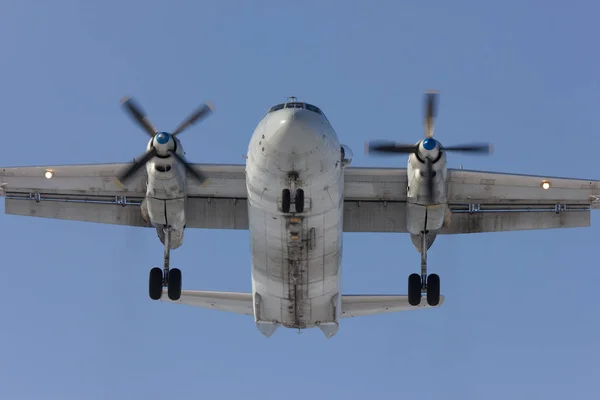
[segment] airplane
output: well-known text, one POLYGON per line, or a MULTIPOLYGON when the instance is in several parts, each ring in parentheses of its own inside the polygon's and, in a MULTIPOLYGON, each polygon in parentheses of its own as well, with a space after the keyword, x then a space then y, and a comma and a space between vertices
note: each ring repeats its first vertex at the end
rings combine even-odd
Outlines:
POLYGON ((257 125, 249 141, 246 164, 192 164, 187 161, 179 134, 214 112, 211 104, 205 103, 171 132, 157 131, 135 100, 126 97, 121 105, 149 136, 145 154, 131 163, 121 163, 12 167, 0 168, 0 195, 5 197, 5 214, 153 228, 164 246, 164 266, 150 269, 148 295, 153 299, 252 316, 259 332, 268 338, 281 326, 297 330, 318 327, 328 339, 336 335, 342 318, 438 307, 444 303, 438 274, 427 275, 427 251, 439 235, 585 227, 590 226, 590 211, 599 207, 600 181, 453 169, 447 168, 446 153, 456 151, 490 154, 490 145, 444 146, 432 136, 438 93, 426 93, 425 136, 413 145, 373 142, 367 145, 368 152, 409 154, 407 168, 352 167, 353 151, 340 142, 336 132, 321 108, 293 97, 270 108, 257 125), (251 247, 251 293, 182 290, 182 274, 178 268, 170 268, 170 252, 183 244, 185 229, 212 229, 249 230, 251 247), (421 273, 408 276, 408 295, 382 294, 362 295, 342 294, 340 284, 344 232, 408 233, 417 251, 421 253, 421 273))

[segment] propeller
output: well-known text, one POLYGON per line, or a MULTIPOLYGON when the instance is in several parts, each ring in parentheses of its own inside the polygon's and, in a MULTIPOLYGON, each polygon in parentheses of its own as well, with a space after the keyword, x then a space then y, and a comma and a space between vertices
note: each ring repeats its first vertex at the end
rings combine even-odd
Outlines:
POLYGON ((209 103, 204 103, 192 113, 171 133, 158 131, 146 116, 141 107, 131 97, 126 97, 121 100, 122 105, 130 116, 152 139, 151 149, 144 153, 140 158, 135 161, 124 171, 119 179, 121 182, 125 182, 131 178, 136 172, 155 156, 162 157, 172 156, 188 170, 192 176, 201 183, 206 179, 202 174, 194 170, 189 163, 180 156, 175 150, 175 142, 174 138, 188 128, 202 119, 206 118, 215 108, 209 103))
POLYGON ((425 97, 425 119, 424 123, 425 127, 425 138, 432 138, 434 134, 434 120, 437 114, 437 101, 438 97, 436 92, 426 92, 425 97))
POLYGON ((416 144, 402 144, 391 141, 372 141, 366 144, 366 153, 385 154, 416 154, 424 161, 427 178, 427 195, 430 200, 433 198, 433 183, 434 173, 433 168, 434 160, 438 158, 440 152, 459 152, 475 154, 491 154, 492 150, 492 145, 485 143, 476 143, 464 145, 442 146, 434 137, 434 124, 437 113, 438 92, 426 92, 425 96, 424 115, 424 134, 425 138, 416 144))

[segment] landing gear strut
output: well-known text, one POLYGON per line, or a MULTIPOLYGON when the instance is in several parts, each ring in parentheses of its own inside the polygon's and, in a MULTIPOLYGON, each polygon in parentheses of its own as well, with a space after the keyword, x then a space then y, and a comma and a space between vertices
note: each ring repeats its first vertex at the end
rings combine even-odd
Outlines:
POLYGON ((176 268, 171 269, 169 268, 170 260, 171 227, 165 228, 164 251, 164 263, 163 270, 157 267, 151 269, 149 279, 149 295, 152 300, 158 300, 161 298, 164 286, 168 288, 168 296, 170 300, 176 301, 181 297, 182 279, 182 275, 180 270, 176 268))
POLYGON ((408 281, 408 300, 410 305, 415 306, 419 305, 421 301, 421 294, 426 292, 427 302, 430 306, 436 306, 439 304, 440 296, 440 277, 436 274, 427 275, 427 232, 421 232, 421 275, 414 273, 409 276, 408 281))

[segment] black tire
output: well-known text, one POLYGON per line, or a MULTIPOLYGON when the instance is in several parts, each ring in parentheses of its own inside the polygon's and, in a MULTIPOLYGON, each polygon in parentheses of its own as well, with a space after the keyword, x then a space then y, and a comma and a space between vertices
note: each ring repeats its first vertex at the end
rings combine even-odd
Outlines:
POLYGON ((291 194, 289 189, 283 189, 282 192, 282 212, 284 213, 288 213, 290 212, 291 202, 291 194))
POLYGON ((303 189, 297 189, 295 195, 295 209, 297 213, 301 213, 304 212, 304 193, 303 189))
POLYGON ((178 300, 181 296, 182 284, 182 274, 180 270, 175 268, 169 270, 168 289, 168 295, 169 299, 174 301, 178 300))
POLYGON ((163 285, 162 287, 163 279, 163 272, 161 268, 155 267, 150 270, 149 279, 149 295, 152 300, 160 300, 163 290, 163 285))
POLYGON ((421 275, 414 273, 409 276, 408 281, 408 301, 411 306, 418 306, 421 301, 421 289, 422 285, 421 280, 421 275))
POLYGON ((436 274, 430 274, 427 279, 427 303, 431 306, 438 306, 440 299, 440 277, 436 274))

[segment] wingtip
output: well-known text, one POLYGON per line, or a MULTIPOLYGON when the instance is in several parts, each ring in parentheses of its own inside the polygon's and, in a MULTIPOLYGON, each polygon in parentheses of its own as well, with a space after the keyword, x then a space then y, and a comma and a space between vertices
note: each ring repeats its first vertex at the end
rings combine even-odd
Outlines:
POLYGON ((211 111, 212 112, 216 111, 215 110, 214 104, 211 102, 209 101, 205 103, 207 106, 211 111))
POLYGON ((365 142, 364 147, 364 152, 367 156, 369 153, 369 142, 365 142))

